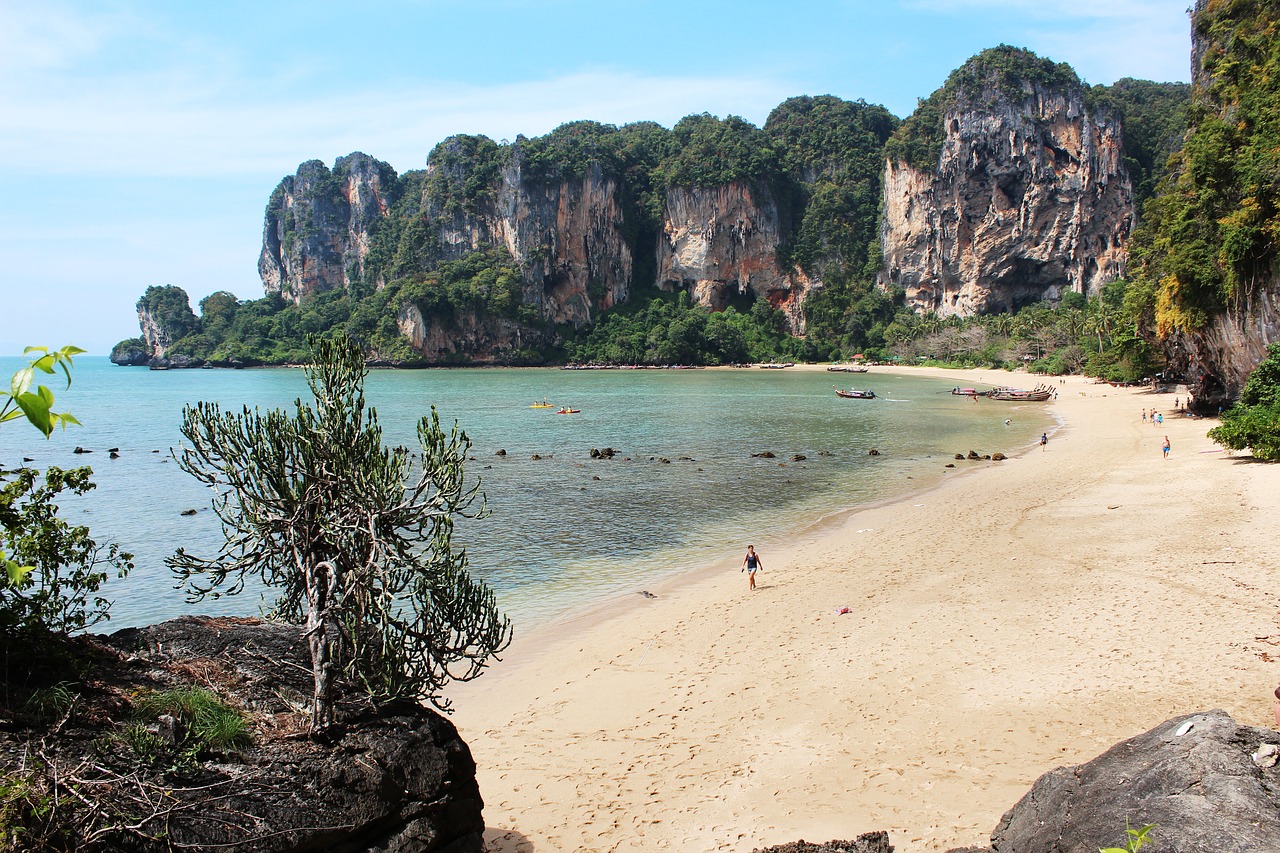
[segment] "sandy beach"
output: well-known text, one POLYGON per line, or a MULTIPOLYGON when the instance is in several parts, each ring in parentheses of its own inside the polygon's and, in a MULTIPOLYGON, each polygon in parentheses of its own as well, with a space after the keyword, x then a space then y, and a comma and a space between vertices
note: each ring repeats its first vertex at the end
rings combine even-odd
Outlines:
MULTIPOLYGON (((652 600, 631 592, 611 605, 518 641, 483 678, 452 690, 455 721, 477 761, 490 851, 740 851, 800 839, 818 842, 884 829, 900 853, 983 844, 1002 814, 1047 770, 1086 760, 1174 715, 1221 707, 1245 724, 1272 725, 1272 690, 1280 679, 1280 596, 1273 581, 1280 562, 1280 469, 1221 451, 1204 436, 1214 422, 1173 416, 1175 394, 1115 388, 1070 376, 1051 406, 1063 423, 1044 448, 974 448, 1020 455, 1003 462, 958 462, 940 486, 882 506, 857 511, 762 554, 764 569, 754 593, 739 570, 741 552, 652 590, 652 600), (1160 428, 1140 421, 1140 411, 1154 407, 1166 417, 1160 428), (1168 460, 1160 452, 1165 434, 1173 446, 1168 460)), ((984 382, 1028 386, 1034 378, 984 371, 933 371, 962 385, 984 382)), ((1017 418, 1018 404, 978 401, 1005 411, 1017 418)))

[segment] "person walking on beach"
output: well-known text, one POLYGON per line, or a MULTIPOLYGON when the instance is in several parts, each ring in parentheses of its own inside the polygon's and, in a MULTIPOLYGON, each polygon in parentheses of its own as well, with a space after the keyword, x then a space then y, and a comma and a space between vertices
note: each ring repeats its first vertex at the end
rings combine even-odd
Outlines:
POLYGON ((1163 441, 1162 448, 1163 458, 1167 459, 1169 455, 1171 448, 1171 444, 1168 436, 1166 434, 1163 441))
POLYGON ((741 571, 747 571, 749 578, 749 590, 756 590, 756 581, 755 577, 758 570, 762 570, 762 562, 759 555, 755 552, 753 545, 748 545, 742 566, 741 571))
POLYGON ((1043 452, 1045 450, 1047 443, 1047 433, 1042 433, 1042 435, 1040 438, 1039 443, 1043 452))

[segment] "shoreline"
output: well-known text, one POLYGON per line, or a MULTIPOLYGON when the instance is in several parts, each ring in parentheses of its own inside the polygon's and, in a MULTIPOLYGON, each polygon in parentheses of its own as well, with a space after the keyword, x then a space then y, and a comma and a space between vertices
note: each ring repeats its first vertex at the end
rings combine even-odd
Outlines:
MULTIPOLYGON (((1180 713, 1222 706, 1244 723, 1269 725, 1277 670, 1268 653, 1280 639, 1268 567, 1280 563, 1280 548, 1264 533, 1280 524, 1280 469, 1228 458, 1203 437, 1214 421, 1171 417, 1160 431, 1137 420, 1140 407, 1171 411, 1173 395, 1095 385, 1071 376, 1052 408, 1061 423, 1049 445, 877 505, 834 512, 764 557, 760 591, 748 593, 735 555, 653 587, 658 597, 616 601, 531 634, 479 680, 450 689, 455 721, 477 760, 490 851, 571 850, 742 850, 804 838, 820 842, 884 828, 899 851, 938 850, 984 841, 1003 813, 1046 771, 1088 760, 1115 743, 1180 713), (1158 444, 1166 432, 1174 440, 1171 459, 1162 460, 1158 444)), ((935 375, 971 382, 996 371, 938 371, 935 375)), ((926 368, 879 368, 929 376, 926 368)))
MULTIPOLYGON (((642 593, 668 594, 740 564, 742 555, 737 554, 701 563, 662 577, 649 584, 645 590, 627 590, 609 594, 596 601, 583 604, 517 635, 511 648, 504 655, 506 666, 513 669, 525 666, 542 655, 541 648, 563 634, 594 628, 618 615, 619 610, 630 612, 646 606, 642 593)), ((1037 447, 1035 441, 1007 452, 1005 461, 968 461, 950 473, 938 474, 935 480, 866 503, 832 508, 792 529, 767 537, 789 550, 821 539, 837 531, 858 513, 891 507, 942 489, 950 482, 988 468, 1016 462, 1037 447)), ((876 366, 881 373, 926 378, 968 377, 965 381, 975 381, 971 374, 993 374, 1007 382, 1026 375, 998 369, 961 369, 876 366)), ((826 366, 821 364, 797 364, 792 369, 796 372, 824 372, 826 366)), ((1047 432, 1052 437, 1064 428, 1061 417, 1054 415, 1056 425, 1047 432)), ((469 685, 452 686, 448 692, 472 690, 469 685)), ((954 460, 949 457, 938 457, 939 468, 954 460)), ((714 366, 707 370, 735 370, 734 366, 714 366)), ((1044 403, 1026 404, 1042 408, 1044 403)))

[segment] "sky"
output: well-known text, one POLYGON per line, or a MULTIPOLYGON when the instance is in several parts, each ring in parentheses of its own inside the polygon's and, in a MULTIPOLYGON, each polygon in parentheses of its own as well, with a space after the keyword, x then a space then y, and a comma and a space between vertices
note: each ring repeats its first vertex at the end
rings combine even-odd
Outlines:
POLYGON ((221 289, 250 300, 264 294, 257 272, 265 206, 273 188, 303 162, 362 151, 404 171, 423 167, 434 144, 454 133, 485 134, 496 140, 541 135, 568 121, 587 119, 616 124, 650 119, 669 127, 687 114, 737 115, 761 126, 772 108, 790 96, 827 94, 878 103, 904 118, 954 70, 979 51, 1005 42, 1070 65, 1090 84, 1109 84, 1122 77, 1183 82, 1189 80, 1189 0, 737 0, 368 0, 364 3, 276 0, 179 3, 156 0, 0 0, 0 179, 0 355, 18 355, 26 345, 77 346, 104 356, 117 341, 139 335, 135 303, 149 285, 175 284, 186 290, 197 313, 199 299, 221 289))

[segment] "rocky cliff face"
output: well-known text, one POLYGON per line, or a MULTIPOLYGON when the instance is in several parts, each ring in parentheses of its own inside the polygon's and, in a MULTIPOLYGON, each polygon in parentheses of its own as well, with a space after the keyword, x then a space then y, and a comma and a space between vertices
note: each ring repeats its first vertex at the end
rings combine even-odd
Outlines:
POLYGON ((1087 108, 1080 88, 1020 80, 1014 88, 993 79, 975 91, 959 90, 941 115, 944 135, 936 169, 922 170, 892 157, 885 166, 881 236, 884 255, 882 282, 901 286, 911 307, 945 316, 1011 311, 1040 300, 1056 301, 1066 290, 1089 294, 1126 273, 1126 243, 1132 226, 1132 190, 1121 159, 1121 128, 1113 116, 1087 108))
POLYGON ((479 316, 473 313, 456 315, 446 320, 439 317, 425 317, 417 305, 410 303, 401 307, 396 319, 398 328, 413 350, 421 354, 426 362, 438 364, 461 363, 484 364, 506 364, 522 362, 521 351, 532 352, 552 344, 551 336, 547 333, 504 318, 479 316))
MULTIPOLYGON (((1273 75, 1242 70, 1260 67, 1257 51, 1261 45, 1275 57, 1275 29, 1280 18, 1274 5, 1261 2, 1221 4, 1198 0, 1192 19, 1192 65, 1193 99, 1201 108, 1200 127, 1192 126, 1188 140, 1205 131, 1211 142, 1188 152, 1175 170, 1175 192, 1214 199, 1212 212, 1202 219, 1217 218, 1217 222, 1198 230, 1221 274, 1234 273, 1236 286, 1215 285, 1214 308, 1205 311, 1205 322, 1194 330, 1176 329, 1164 342, 1171 366, 1191 383, 1197 407, 1206 412, 1233 401, 1272 343, 1280 342, 1280 280, 1275 239, 1259 235, 1273 233, 1279 217, 1273 179, 1247 179, 1245 173, 1274 173, 1278 159, 1274 153, 1274 132, 1259 125, 1253 116, 1273 114, 1278 82, 1273 75), (1215 151, 1212 141, 1221 135, 1227 148, 1215 151), (1225 226, 1227 222, 1248 224, 1231 232, 1225 226), (1224 245, 1233 237, 1245 247, 1224 245), (1223 162, 1233 156, 1248 165, 1223 162), (1224 305, 1220 293, 1234 291, 1224 305)), ((1160 270, 1161 286, 1185 279, 1168 297, 1175 303, 1189 276, 1174 267, 1160 270)), ((1162 237, 1174 231, 1176 225, 1163 230, 1162 237)))
POLYGON ((657 285, 668 291, 687 290, 694 302, 713 310, 723 310, 735 294, 763 297, 786 315, 791 328, 797 335, 805 330, 801 307, 808 292, 819 284, 811 281, 797 269, 789 275, 781 270, 777 251, 784 238, 777 204, 767 190, 751 187, 740 181, 714 187, 672 187, 666 191, 661 239, 657 248, 657 285))
MULTIPOLYGON (((581 176, 546 177, 530 173, 526 153, 517 145, 501 168, 496 187, 470 210, 460 205, 445 205, 430 195, 433 184, 429 176, 422 205, 432 223, 443 261, 459 259, 472 251, 504 246, 524 273, 523 302, 547 322, 583 328, 602 312, 625 300, 630 291, 633 264, 631 247, 623 234, 624 217, 616 181, 594 163, 588 165, 581 176)), ((465 185, 472 175, 446 158, 446 165, 428 165, 428 176, 438 169, 454 170, 446 178, 452 186, 465 185)))
POLYGON ((266 293, 278 293, 296 303, 310 293, 349 288, 364 278, 364 263, 370 249, 372 232, 386 215, 397 176, 389 165, 358 152, 337 159, 333 171, 316 159, 302 164, 295 175, 284 178, 273 193, 266 210, 263 243, 258 266, 266 293))

